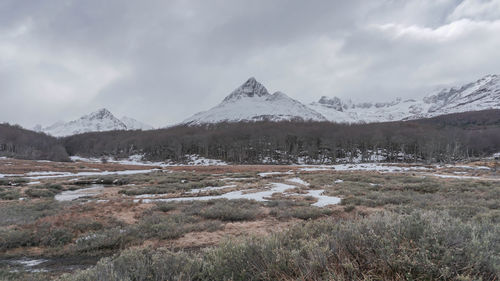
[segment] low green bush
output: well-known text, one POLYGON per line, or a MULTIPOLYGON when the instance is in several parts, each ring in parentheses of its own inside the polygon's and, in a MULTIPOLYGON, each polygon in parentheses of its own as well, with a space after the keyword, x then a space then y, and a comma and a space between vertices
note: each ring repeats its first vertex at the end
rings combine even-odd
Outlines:
POLYGON ((30 188, 26 190, 25 189, 25 194, 30 197, 35 198, 53 198, 58 192, 54 190, 46 189, 30 188))
POLYGON ((157 202, 156 205, 155 210, 158 210, 164 212, 168 212, 176 209, 178 204, 174 202, 157 202))
POLYGON ((301 207, 295 208, 291 210, 291 213, 293 217, 305 220, 312 219, 316 219, 324 215, 327 215, 331 214, 331 210, 326 208, 322 208, 307 206, 303 207, 301 207))
POLYGON ((17 189, 7 188, 0 188, 0 200, 18 200, 20 197, 20 193, 17 189))
POLYGON ((55 214, 58 212, 64 211, 63 208, 64 204, 60 202, 53 200, 37 200, 36 202, 22 201, 17 201, 5 203, 0 204, 0 226, 15 225, 20 225, 30 223, 40 218, 55 214))
POLYGON ((191 231, 196 223, 200 222, 200 219, 189 215, 181 214, 164 215, 162 214, 155 214, 143 218, 139 223, 139 227, 142 238, 146 238, 173 239, 181 237, 184 234, 191 231))
POLYGON ((212 206, 210 206, 201 212, 201 216, 208 219, 215 219, 225 221, 238 221, 253 220, 257 218, 260 214, 259 205, 253 201, 245 200, 229 200, 223 199, 221 200, 216 200, 212 206))
POLYGON ((88 232, 76 239, 75 243, 75 247, 76 251, 80 252, 91 253, 89 254, 105 251, 120 249, 129 243, 135 240, 138 235, 135 229, 131 228, 130 229, 114 228, 106 229, 93 232, 88 232))
POLYGON ((31 231, 22 229, 14 228, 0 228, 0 250, 4 250, 18 247, 29 246, 33 244, 33 234, 31 231))

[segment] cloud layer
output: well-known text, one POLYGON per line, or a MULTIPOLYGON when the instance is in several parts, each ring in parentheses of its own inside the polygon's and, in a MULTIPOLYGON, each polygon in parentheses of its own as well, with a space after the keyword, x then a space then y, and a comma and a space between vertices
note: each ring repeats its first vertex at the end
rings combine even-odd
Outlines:
POLYGON ((324 95, 359 101, 384 101, 400 97, 407 98, 428 95, 440 87, 469 82, 489 73, 500 73, 500 0, 411 0, 335 1, 329 0, 307 1, 295 0, 251 1, 225 0, 205 1, 201 0, 143 1, 121 0, 99 1, 58 0, 32 1, 3 0, 0 6, 0 121, 18 123, 28 127, 41 123, 46 125, 60 119, 69 120, 104 106, 118 115, 128 115, 160 127, 178 122, 196 112, 210 108, 219 102, 233 89, 253 75, 272 91, 280 90, 303 102, 310 102, 324 95))

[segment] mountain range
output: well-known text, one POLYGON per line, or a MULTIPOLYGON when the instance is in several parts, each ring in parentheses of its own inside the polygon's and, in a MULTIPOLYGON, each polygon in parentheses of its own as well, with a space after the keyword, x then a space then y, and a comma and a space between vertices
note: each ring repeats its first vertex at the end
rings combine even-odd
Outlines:
POLYGON ((189 125, 196 125, 223 122, 247 122, 267 120, 272 121, 298 120, 305 121, 327 121, 341 123, 365 123, 395 121, 428 118, 446 114, 500 108, 500 75, 488 75, 476 81, 459 87, 449 88, 417 100, 413 99, 404 100, 399 98, 391 102, 375 103, 355 103, 350 100, 344 101, 337 97, 322 97, 316 102, 306 105, 295 100, 280 92, 269 94, 266 88, 253 78, 248 79, 245 83, 236 89, 218 105, 206 111, 198 113, 183 121, 182 124, 189 125))
MULTIPOLYGON (((426 118, 447 114, 490 109, 500 109, 500 75, 488 75, 476 81, 459 87, 448 88, 420 99, 396 99, 390 102, 371 103, 367 102, 355 103, 350 100, 345 101, 337 97, 321 97, 318 101, 306 105, 292 98, 281 92, 270 94, 266 88, 253 77, 248 80, 225 97, 221 103, 206 111, 200 112, 184 120, 179 124, 191 126, 224 122, 287 121, 325 121, 341 123, 368 123, 407 120, 426 118)), ((42 131, 50 135, 58 137, 96 131, 125 130, 149 130, 153 127, 129 117, 117 118, 108 110, 104 108, 69 122, 59 122, 44 128, 37 126, 36 131, 42 131)))
POLYGON ((98 132, 116 130, 146 130, 153 129, 153 127, 130 117, 125 116, 120 119, 116 118, 109 110, 103 108, 96 111, 69 122, 57 122, 50 126, 44 128, 39 125, 33 130, 37 131, 41 131, 53 136, 60 137, 90 132, 98 132))

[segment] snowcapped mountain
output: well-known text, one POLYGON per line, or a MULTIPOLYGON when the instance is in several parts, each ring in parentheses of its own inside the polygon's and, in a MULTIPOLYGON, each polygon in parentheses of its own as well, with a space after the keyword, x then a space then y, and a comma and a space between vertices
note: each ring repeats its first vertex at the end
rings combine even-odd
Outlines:
POLYGON ((322 115, 297 101, 280 92, 276 92, 270 95, 266 88, 252 77, 226 97, 220 104, 206 111, 198 113, 183 121, 182 124, 193 125, 226 122, 248 122, 268 120, 269 121, 285 121, 290 120, 303 121, 307 120, 322 121, 327 121, 322 115))
POLYGON ((153 128, 150 126, 142 123, 134 119, 126 117, 124 121, 117 118, 108 110, 104 108, 83 116, 76 120, 68 122, 58 122, 50 126, 41 129, 41 131, 53 136, 60 137, 89 132, 98 132, 116 130, 132 130, 146 128, 153 128))
POLYGON ((451 88, 442 90, 436 94, 431 95, 418 100, 411 99, 407 100, 397 99, 391 102, 383 103, 354 103, 349 100, 345 102, 336 97, 330 98, 322 96, 320 100, 309 105, 314 110, 320 113, 329 121, 343 123, 363 123, 418 119, 419 118, 428 118, 445 114, 492 109, 500 109, 500 75, 488 75, 476 81, 457 88, 451 88))
POLYGON ((123 116, 120 120, 121 121, 124 123, 128 130, 150 130, 154 129, 154 127, 150 125, 146 124, 135 119, 127 116, 123 116))

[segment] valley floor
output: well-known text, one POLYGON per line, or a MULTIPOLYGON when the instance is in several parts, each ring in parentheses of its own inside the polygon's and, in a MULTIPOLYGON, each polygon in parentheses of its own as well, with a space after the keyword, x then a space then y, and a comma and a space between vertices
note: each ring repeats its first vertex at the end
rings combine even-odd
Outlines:
POLYGON ((371 163, 315 166, 243 165, 224 165, 220 163, 198 162, 188 166, 160 165, 153 163, 79 161, 67 163, 0 158, 0 280, 45 280, 49 279, 80 280, 121 280, 149 280, 146 276, 156 276, 154 280, 248 280, 309 280, 388 279, 392 280, 429 279, 498 280, 500 272, 500 246, 496 238, 500 232, 500 174, 496 160, 448 165, 432 165, 371 163), (142 277, 133 278, 130 274, 139 274, 136 267, 144 259, 149 259, 142 277), (155 260, 163 265, 152 267, 150 262, 155 260), (453 252, 458 245, 462 251, 453 252))

